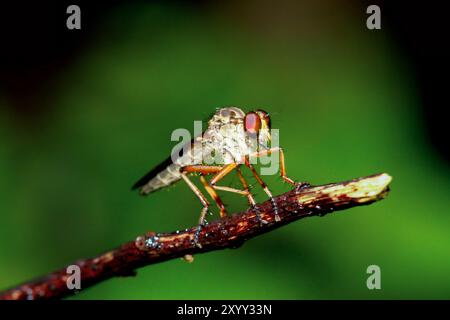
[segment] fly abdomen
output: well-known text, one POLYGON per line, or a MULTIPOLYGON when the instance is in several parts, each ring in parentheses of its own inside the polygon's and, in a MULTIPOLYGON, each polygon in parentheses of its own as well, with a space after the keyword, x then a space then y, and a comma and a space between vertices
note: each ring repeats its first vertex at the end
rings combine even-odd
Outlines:
POLYGON ((201 142, 197 142, 191 141, 187 147, 176 151, 162 163, 149 172, 137 182, 136 182, 132 188, 133 190, 139 188, 141 194, 146 195, 150 193, 173 184, 181 179, 181 168, 188 165, 201 164, 202 162, 202 153, 201 142))
POLYGON ((181 179, 181 167, 193 164, 194 153, 191 147, 184 154, 179 152, 173 153, 179 157, 174 156, 169 157, 164 161, 148 173, 137 182, 135 184, 132 189, 140 188, 140 194, 146 195, 150 193, 173 184, 181 179), (172 158, 176 157, 176 159, 172 158))
POLYGON ((180 171, 181 167, 176 164, 172 163, 161 171, 157 173, 145 183, 145 184, 141 186, 140 193, 146 195, 157 190, 168 186, 180 180, 181 179, 181 175, 180 171))

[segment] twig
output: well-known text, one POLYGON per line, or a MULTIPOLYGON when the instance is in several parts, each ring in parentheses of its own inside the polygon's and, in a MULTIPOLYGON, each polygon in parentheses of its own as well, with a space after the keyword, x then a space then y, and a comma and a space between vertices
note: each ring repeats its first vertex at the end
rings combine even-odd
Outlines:
MULTIPOLYGON (((187 261, 192 260, 192 255, 227 248, 237 248, 249 239, 287 224, 304 217, 313 216, 322 216, 331 212, 361 205, 369 204, 381 199, 388 193, 391 177, 384 173, 344 182, 312 187, 306 184, 299 185, 292 190, 275 198, 281 222, 275 221, 272 203, 268 201, 257 205, 256 209, 252 209, 218 220, 206 225, 200 232, 199 240, 201 244, 201 248, 194 244, 194 238, 196 231, 196 227, 177 232, 156 234, 151 232, 95 258, 80 260, 74 263, 79 266, 81 273, 81 290, 113 277, 135 275, 135 269, 148 265, 184 256, 187 261)), ((67 288, 67 281, 72 274, 65 268, 38 279, 0 293, 0 299, 38 299, 61 298, 72 295, 78 291, 67 288)))

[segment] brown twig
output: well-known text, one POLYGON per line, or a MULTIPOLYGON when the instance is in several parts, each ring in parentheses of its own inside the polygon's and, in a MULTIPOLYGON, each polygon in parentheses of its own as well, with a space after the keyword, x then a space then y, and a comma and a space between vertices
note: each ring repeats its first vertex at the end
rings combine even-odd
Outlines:
MULTIPOLYGON (((299 185, 292 190, 275 198, 281 222, 275 221, 272 203, 268 201, 258 204, 256 208, 218 220, 207 225, 201 230, 199 238, 201 248, 195 245, 194 238, 196 231, 196 227, 176 232, 160 234, 149 233, 95 258, 80 260, 74 263, 79 266, 81 273, 81 289, 87 288, 112 277, 134 275, 137 268, 183 256, 188 261, 192 259, 192 255, 227 248, 236 248, 249 239, 304 217, 313 216, 322 216, 331 212, 361 205, 369 204, 381 199, 388 193, 391 177, 387 174, 379 174, 344 182, 312 187, 305 184, 299 185)), ((67 272, 67 267, 45 276, 0 293, 0 299, 44 299, 65 297, 73 294, 78 291, 68 288, 67 281, 72 274, 67 272)))

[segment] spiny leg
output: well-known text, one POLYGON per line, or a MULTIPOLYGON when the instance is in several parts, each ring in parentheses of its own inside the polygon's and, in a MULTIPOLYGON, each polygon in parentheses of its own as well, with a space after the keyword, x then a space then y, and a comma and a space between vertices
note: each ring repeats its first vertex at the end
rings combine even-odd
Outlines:
MULTIPOLYGON (((236 193, 247 196, 249 202, 253 207, 256 203, 254 199, 249 190, 248 185, 244 178, 240 169, 240 164, 236 163, 238 162, 234 158, 235 162, 226 165, 222 167, 211 180, 210 184, 214 189, 226 191, 236 193), (241 190, 234 188, 223 186, 217 186, 216 183, 222 179, 234 169, 236 169, 239 178, 245 190, 241 190)), ((225 150, 233 157, 233 154, 229 150, 225 150)), ((220 168, 219 166, 214 166, 212 167, 220 168)))
POLYGON ((236 163, 232 163, 225 165, 221 170, 214 175, 210 182, 211 185, 213 186, 219 181, 222 179, 237 167, 239 165, 236 163))
MULTIPOLYGON (((256 203, 253 197, 250 192, 248 185, 245 180, 240 170, 240 164, 235 162, 227 165, 211 179, 210 184, 214 189, 226 191, 246 195, 251 206, 255 208, 256 203), (227 175, 234 169, 236 169, 238 175, 244 188, 244 191, 237 189, 228 187, 218 186, 215 184, 222 179, 227 175)), ((260 218, 259 213, 257 213, 257 217, 262 221, 260 218)))
MULTIPOLYGON (((250 192, 249 187, 240 169, 240 165, 237 165, 236 167, 236 171, 239 178, 243 186, 244 190, 242 190, 226 186, 222 186, 212 185, 211 187, 215 190, 220 190, 238 194, 247 196, 248 201, 252 208, 256 208, 256 202, 250 192)), ((257 215, 259 219, 259 214, 257 214, 257 215)), ((231 166, 234 168, 236 166, 231 166)), ((223 175, 221 178, 225 177, 223 175)), ((231 169, 230 171, 227 172, 231 172, 231 169)))
POLYGON ((226 186, 219 186, 215 185, 211 187, 216 190, 218 190, 225 191, 238 194, 247 196, 249 194, 244 190, 242 190, 226 186))
POLYGON ((288 183, 295 186, 296 184, 294 180, 288 177, 287 177, 286 173, 285 160, 284 152, 282 148, 277 148, 279 152, 280 171, 280 174, 283 179, 288 183))
MULTIPOLYGON (((232 163, 224 166, 210 166, 198 165, 188 166, 181 168, 182 172, 198 172, 204 175, 215 173, 217 174, 211 179, 210 185, 206 183, 202 183, 206 186, 213 188, 212 193, 215 190, 220 190, 239 194, 248 196, 250 203, 254 202, 253 198, 249 193, 248 186, 245 181, 239 169, 240 164, 232 163), (237 171, 238 169, 238 174, 240 174, 240 178, 243 182, 244 190, 240 190, 235 188, 224 186, 217 186, 216 183, 222 179, 231 172, 235 167, 237 171)), ((212 198, 216 197, 211 194, 212 198)))
POLYGON ((280 171, 280 175, 283 179, 286 182, 294 186, 296 185, 296 182, 292 179, 290 178, 286 175, 285 158, 283 149, 279 147, 275 147, 273 148, 272 148, 257 152, 251 155, 251 157, 261 157, 266 155, 270 155, 273 152, 279 152, 280 171))
MULTIPOLYGON (((216 183, 222 179, 231 172, 235 169, 239 171, 240 164, 237 163, 235 158, 235 162, 228 164, 223 166, 222 170, 216 173, 214 177, 212 178, 210 182, 211 186, 215 189, 220 190, 246 195, 248 196, 249 194, 248 188, 244 191, 230 187, 216 186, 216 183)), ((225 151, 227 151, 233 158, 233 154, 230 151, 226 149, 225 151)))
POLYGON ((261 218, 259 211, 256 205, 256 202, 254 198, 249 189, 249 186, 242 173, 240 167, 239 167, 235 170, 237 170, 237 174, 242 184, 244 189, 247 193, 247 198, 249 203, 251 207, 255 210, 256 214, 255 214, 258 220, 261 224, 267 223, 266 221, 261 218))
MULTIPOLYGON (((184 173, 187 172, 196 172, 205 175, 209 174, 216 173, 214 177, 211 180, 209 184, 202 175, 200 178, 206 190, 210 195, 216 202, 220 210, 221 217, 224 217, 226 214, 226 210, 224 205, 220 198, 214 190, 219 190, 236 193, 242 195, 246 195, 251 206, 256 209, 256 202, 250 192, 249 187, 240 169, 240 164, 235 163, 231 163, 222 167, 221 166, 217 166, 195 165, 183 167, 180 171, 184 173), (220 186, 214 185, 219 181, 235 169, 236 168, 238 176, 245 190, 241 190, 225 186, 220 186)), ((272 199, 270 191, 266 187, 265 191, 268 192, 269 197, 272 199)), ((264 222, 260 217, 259 213, 256 213, 257 216, 263 224, 264 222)))
POLYGON ((203 175, 209 175, 207 174, 217 173, 211 180, 209 184, 203 176, 200 179, 204 186, 206 190, 215 201, 219 207, 221 217, 226 216, 226 210, 224 205, 220 198, 215 190, 221 190, 241 194, 246 196, 248 192, 225 186, 218 186, 213 184, 224 178, 228 174, 235 168, 239 165, 233 163, 228 165, 222 166, 194 165, 186 166, 181 168, 181 172, 185 172, 194 173, 192 172, 200 173, 203 175))
POLYGON ((262 223, 267 223, 267 222, 261 219, 260 215, 256 206, 256 202, 253 197, 249 189, 249 187, 239 168, 239 166, 238 165, 236 169, 239 178, 243 186, 244 190, 242 190, 225 186, 221 186, 213 185, 212 188, 216 190, 220 190, 234 193, 246 196, 251 207, 253 209, 256 211, 256 216, 258 220, 262 223))
POLYGON ((255 206, 256 204, 256 202, 251 193, 250 194, 249 186, 244 177, 241 171, 240 167, 239 166, 236 170, 238 176, 243 186, 244 190, 246 193, 248 201, 251 206, 255 206))
POLYGON ((203 207, 200 214, 199 221, 196 232, 194 236, 194 242, 197 247, 202 248, 202 247, 199 241, 199 235, 201 230, 204 225, 206 220, 205 219, 208 212, 208 207, 203 207))
POLYGON ((209 202, 206 198, 192 181, 188 178, 186 173, 182 173, 181 176, 186 183, 199 199, 203 206, 199 219, 199 223, 194 237, 194 242, 197 247, 201 248, 201 244, 199 242, 199 236, 201 229, 203 226, 205 222, 205 218, 208 211, 209 206, 209 202))
POLYGON ((226 214, 226 210, 224 205, 217 193, 213 188, 206 180, 203 175, 222 172, 225 166, 220 166, 198 165, 189 165, 191 166, 186 166, 180 169, 182 172, 197 173, 201 173, 200 179, 205 189, 215 202, 218 206, 220 210, 220 216, 223 218, 226 214))
POLYGON ((223 166, 218 166, 200 165, 189 165, 181 168, 181 172, 190 173, 195 173, 210 174, 220 172, 223 168, 223 166))
POLYGON ((222 218, 226 216, 227 214, 225 206, 221 199, 217 193, 213 188, 207 181, 203 175, 201 177, 200 175, 200 180, 204 186, 205 189, 212 198, 216 203, 219 208, 220 212, 220 217, 222 218))
POLYGON ((271 192, 268 188, 266 184, 264 182, 260 177, 253 166, 249 161, 248 156, 244 157, 245 164, 252 172, 254 176, 263 189, 264 191, 267 195, 272 203, 274 209, 275 217, 275 221, 281 221, 281 220, 278 214, 278 208, 276 203, 271 192))

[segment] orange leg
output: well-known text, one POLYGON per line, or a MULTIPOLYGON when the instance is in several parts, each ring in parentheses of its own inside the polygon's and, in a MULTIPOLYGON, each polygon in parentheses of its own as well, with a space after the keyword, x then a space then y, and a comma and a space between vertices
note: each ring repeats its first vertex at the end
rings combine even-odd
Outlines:
MULTIPOLYGON (((182 172, 198 172, 202 174, 208 174, 217 173, 212 179, 208 187, 211 187, 216 190, 220 190, 225 191, 246 195, 251 206, 255 206, 256 202, 254 198, 250 192, 248 184, 243 176, 239 164, 234 163, 223 166, 211 166, 197 165, 187 166, 182 168, 182 172), (237 189, 223 186, 214 185, 218 182, 231 172, 231 171, 236 168, 237 174, 243 186, 244 190, 237 189)), ((208 191, 214 200, 216 198, 215 194, 214 196, 208 191)), ((253 156, 259 156, 256 152, 253 156)), ((222 206, 218 203, 219 208, 222 206)), ((258 179, 261 181, 258 175, 258 179)), ((206 189, 205 182, 204 184, 205 188, 206 189)))
POLYGON ((215 185, 216 183, 222 179, 238 166, 238 164, 236 163, 232 163, 224 166, 221 171, 217 172, 216 175, 214 175, 210 182, 211 185, 215 185))
POLYGON ((215 185, 214 184, 213 189, 218 190, 225 191, 238 194, 247 196, 248 195, 247 191, 234 188, 226 186, 219 186, 215 185))
POLYGON ((250 192, 249 187, 240 169, 240 165, 234 163, 223 167, 225 168, 214 177, 212 180, 215 184, 223 178, 234 169, 236 169, 237 174, 243 186, 244 190, 241 190, 229 187, 223 186, 218 186, 211 183, 212 189, 226 191, 243 195, 246 195, 251 206, 255 206, 256 202, 250 192))
POLYGON ((257 219, 258 219, 261 224, 263 224, 267 223, 266 221, 262 219, 258 210, 256 206, 256 202, 252 194, 250 193, 249 186, 242 173, 239 167, 237 169, 237 174, 243 186, 245 191, 247 191, 247 198, 250 205, 253 209, 255 209, 257 219))
POLYGON ((283 149, 279 147, 276 147, 265 150, 252 154, 251 157, 259 157, 267 155, 269 155, 273 152, 279 152, 280 171, 280 175, 283 179, 286 182, 290 184, 295 186, 296 185, 295 181, 288 177, 287 177, 286 173, 285 162, 285 158, 283 149))
MULTIPOLYGON (((213 177, 210 182, 211 187, 216 188, 215 184, 222 179, 231 172, 237 167, 240 166, 236 163, 233 163, 222 166, 217 166, 197 165, 193 165, 182 167, 181 170, 182 173, 200 173, 206 175, 216 173, 213 177)), ((236 189, 217 186, 217 189, 221 189, 227 191, 233 192, 237 190, 236 189)), ((241 192, 236 192, 239 193, 241 192)))
POLYGON ((209 203, 206 198, 197 187, 187 176, 187 174, 183 173, 181 176, 186 183, 199 199, 203 206, 205 207, 209 207, 209 203))
POLYGON ((275 221, 279 221, 281 220, 278 214, 278 208, 271 192, 268 188, 266 184, 264 182, 260 177, 253 166, 249 161, 248 156, 246 156, 244 160, 245 161, 245 165, 252 171, 252 173, 267 195, 271 201, 274 209, 275 215, 275 221))
POLYGON ((255 201, 249 190, 248 185, 245 180, 240 170, 240 164, 234 163, 230 163, 232 164, 225 165, 222 170, 213 177, 210 182, 211 186, 215 189, 220 190, 246 195, 250 204, 254 207, 255 201), (228 187, 218 186, 214 185, 222 179, 227 175, 234 170, 235 169, 243 185, 244 189, 243 191, 238 189, 228 187))
POLYGON ((252 205, 256 204, 254 200, 248 189, 248 185, 246 182, 239 169, 239 165, 235 163, 231 163, 222 167, 221 166, 217 166, 195 165, 183 167, 181 171, 184 175, 187 173, 192 173, 196 172, 205 175, 216 173, 209 183, 206 180, 202 175, 200 178, 201 181, 209 195, 214 199, 220 210, 220 216, 222 217, 226 216, 226 210, 224 205, 220 198, 215 190, 221 190, 236 193, 248 196, 249 201, 252 205), (224 186, 220 186, 214 185, 235 169, 237 168, 239 177, 244 186, 245 190, 241 190, 229 187, 224 186))
MULTIPOLYGON (((181 169, 181 172, 186 173, 193 173, 195 172, 203 174, 200 179, 205 189, 211 197, 216 203, 220 210, 220 216, 223 217, 227 215, 226 210, 224 205, 222 201, 215 190, 215 186, 207 182, 203 175, 207 175, 210 174, 215 173, 219 174, 225 171, 224 169, 231 170, 225 166, 218 166, 196 165, 192 165, 190 166, 186 166, 181 169)), ((222 179, 225 175, 221 174, 222 179)), ((227 171, 227 173, 229 172, 231 171, 227 171)), ((229 191, 231 190, 226 190, 229 191)))
POLYGON ((198 165, 188 165, 190 166, 185 166, 181 168, 181 172, 191 173, 198 172, 202 173, 203 174, 210 174, 220 172, 223 168, 223 166, 216 166, 198 165))
POLYGON ((204 176, 200 176, 200 180, 202 183, 205 189, 212 198, 216 203, 220 210, 220 217, 222 218, 226 216, 227 214, 224 203, 223 203, 221 199, 218 195, 216 191, 214 189, 206 180, 204 176))
POLYGON ((254 198, 250 192, 248 184, 245 179, 239 167, 237 169, 237 174, 243 186, 243 187, 247 194, 247 198, 249 203, 252 207, 256 205, 256 202, 254 198))
POLYGON ((199 219, 199 223, 194 238, 194 242, 196 246, 201 248, 201 244, 199 242, 199 236, 201 229, 203 226, 205 222, 205 218, 208 211, 209 206, 209 202, 206 198, 190 179, 188 178, 186 173, 182 173, 181 176, 186 183, 199 199, 203 206, 199 219))

